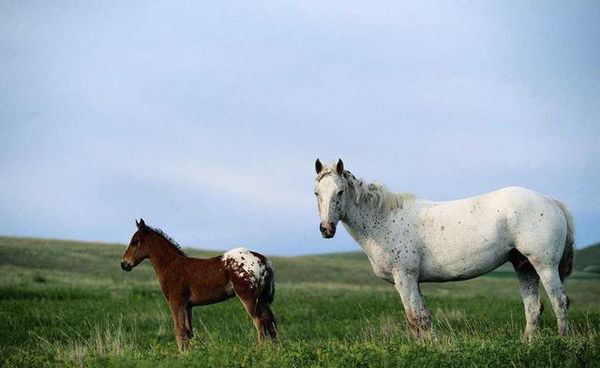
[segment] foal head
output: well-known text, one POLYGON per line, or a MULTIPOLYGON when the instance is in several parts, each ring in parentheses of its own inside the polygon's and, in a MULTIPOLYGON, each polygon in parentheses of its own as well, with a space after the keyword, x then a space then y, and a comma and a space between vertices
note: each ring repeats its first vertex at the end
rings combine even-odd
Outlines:
POLYGON ((137 231, 133 235, 121 261, 121 268, 126 271, 130 271, 142 261, 149 257, 149 241, 152 234, 142 218, 139 222, 136 220, 137 231))
POLYGON ((321 233, 324 238, 332 238, 335 234, 338 221, 344 217, 347 199, 346 190, 347 185, 346 181, 342 176, 344 169, 344 165, 341 159, 333 166, 324 167, 318 158, 315 163, 315 167, 317 175, 315 189, 320 217, 321 221, 319 227, 321 233))

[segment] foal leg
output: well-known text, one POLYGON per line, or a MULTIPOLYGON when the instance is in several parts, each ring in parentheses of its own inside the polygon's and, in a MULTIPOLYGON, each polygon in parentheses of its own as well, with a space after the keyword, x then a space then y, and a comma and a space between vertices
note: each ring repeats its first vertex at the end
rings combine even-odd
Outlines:
POLYGON ((569 324, 567 312, 568 306, 568 299, 564 292, 563 286, 560 279, 557 267, 542 265, 543 266, 534 265, 551 302, 553 310, 557 319, 558 334, 565 337, 569 332, 569 324))
POLYGON ((186 310, 186 320, 185 331, 188 338, 190 340, 193 336, 193 324, 192 319, 193 321, 192 314, 192 306, 187 305, 186 310))
POLYGON ((399 271, 394 272, 393 276, 396 289, 400 295, 405 311, 406 318, 410 329, 414 337, 418 339, 429 340, 433 337, 431 315, 425 303, 419 287, 416 274, 409 272, 399 271))
POLYGON ((260 320, 262 327, 268 334, 273 342, 277 342, 277 329, 276 320, 274 315, 268 304, 260 304, 261 316, 260 320))
POLYGON ((241 300, 247 312, 252 319, 255 327, 257 331, 258 338, 258 342, 260 345, 264 341, 265 331, 261 322, 261 312, 258 304, 256 299, 252 295, 248 296, 243 296, 238 294, 239 299, 241 300))
POLYGON ((513 261, 513 266, 517 274, 521 294, 523 301, 525 311, 526 323, 526 327, 523 336, 523 341, 527 342, 532 340, 535 331, 539 325, 540 316, 543 310, 543 306, 540 300, 539 293, 539 277, 532 265, 523 256, 523 259, 513 261))
POLYGON ((179 351, 182 352, 186 349, 188 340, 188 336, 186 332, 186 326, 187 322, 186 311, 185 307, 183 303, 177 302, 168 303, 172 313, 174 328, 175 335, 179 351))

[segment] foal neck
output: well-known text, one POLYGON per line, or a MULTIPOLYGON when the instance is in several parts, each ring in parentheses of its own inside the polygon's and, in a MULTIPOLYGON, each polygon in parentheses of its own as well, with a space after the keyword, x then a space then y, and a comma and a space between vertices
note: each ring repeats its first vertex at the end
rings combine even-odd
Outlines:
POLYGON ((159 274, 164 271, 168 265, 175 260, 180 258, 185 257, 175 246, 165 239, 159 236, 156 236, 151 243, 149 250, 149 258, 154 268, 156 273, 159 274))

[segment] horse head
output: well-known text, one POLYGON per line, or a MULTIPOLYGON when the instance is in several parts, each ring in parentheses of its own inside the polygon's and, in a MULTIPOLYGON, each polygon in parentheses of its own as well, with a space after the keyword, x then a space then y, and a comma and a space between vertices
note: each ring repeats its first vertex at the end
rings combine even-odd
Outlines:
POLYGON ((344 171, 344 164, 340 158, 334 165, 328 166, 324 166, 318 158, 315 163, 316 175, 315 192, 321 221, 319 227, 321 233, 324 238, 331 238, 335 235, 337 223, 344 217, 346 206, 347 196, 345 195, 347 185, 345 180, 342 175, 344 171))

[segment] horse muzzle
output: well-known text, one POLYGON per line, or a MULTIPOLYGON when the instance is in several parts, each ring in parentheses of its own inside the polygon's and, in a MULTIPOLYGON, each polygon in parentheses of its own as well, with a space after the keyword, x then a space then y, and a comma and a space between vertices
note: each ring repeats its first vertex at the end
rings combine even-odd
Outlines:
POLYGON ((322 222, 319 226, 319 229, 323 238, 330 239, 328 238, 333 238, 336 232, 336 224, 332 223, 327 223, 325 226, 322 222))
POLYGON ((129 263, 125 261, 121 261, 121 267, 124 271, 128 272, 132 270, 133 267, 134 266, 129 263))

